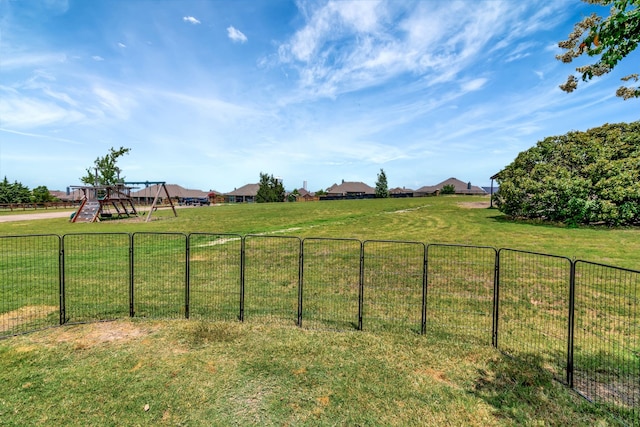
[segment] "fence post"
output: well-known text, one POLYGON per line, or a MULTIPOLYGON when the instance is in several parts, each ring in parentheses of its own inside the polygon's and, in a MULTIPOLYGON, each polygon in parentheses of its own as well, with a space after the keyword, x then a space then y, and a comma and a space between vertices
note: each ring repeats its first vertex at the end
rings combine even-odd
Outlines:
POLYGON ((186 236, 185 261, 186 264, 185 269, 185 318, 189 320, 190 298, 190 234, 186 236))
POLYGON ((60 307, 59 316, 59 324, 62 325, 66 322, 66 307, 65 284, 65 273, 64 240, 58 235, 59 247, 59 260, 58 264, 59 272, 58 271, 59 279, 59 309, 60 307))
POLYGON ((428 267, 428 246, 424 245, 423 248, 423 264, 422 291, 421 324, 421 335, 426 335, 427 309, 427 305, 428 267))
POLYGON ((246 236, 242 236, 241 241, 240 271, 240 290, 239 313, 239 321, 244 322, 245 298, 245 267, 246 263, 245 258, 246 257, 245 242, 246 236))
POLYGON ((500 250, 496 251, 494 273, 494 285, 493 308, 493 313, 492 336, 492 344, 496 349, 498 346, 498 337, 499 315, 499 299, 500 277, 500 250))
POLYGON ((360 252, 359 285, 358 308, 358 330, 363 330, 363 313, 364 291, 364 244, 360 241, 360 252))
POLYGON ((575 316, 575 274, 576 276, 575 260, 571 260, 570 269, 569 303, 568 324, 567 365, 567 385, 573 390, 574 356, 574 338, 575 316))
POLYGON ((129 313, 130 317, 135 317, 134 304, 134 241, 133 234, 129 234, 129 313))
POLYGON ((300 240, 299 261, 299 266, 298 273, 299 271, 298 280, 298 307, 297 322, 297 326, 302 327, 303 303, 303 294, 304 262, 304 247, 303 240, 300 240))

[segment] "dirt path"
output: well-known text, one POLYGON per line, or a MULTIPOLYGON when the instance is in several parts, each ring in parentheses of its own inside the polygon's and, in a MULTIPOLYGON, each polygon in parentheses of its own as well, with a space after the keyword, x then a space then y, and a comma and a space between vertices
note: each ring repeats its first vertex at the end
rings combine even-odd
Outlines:
POLYGON ((73 211, 54 211, 46 212, 47 211, 39 213, 21 214, 4 215, 0 216, 0 222, 11 222, 16 221, 35 220, 40 219, 63 218, 69 218, 73 211))

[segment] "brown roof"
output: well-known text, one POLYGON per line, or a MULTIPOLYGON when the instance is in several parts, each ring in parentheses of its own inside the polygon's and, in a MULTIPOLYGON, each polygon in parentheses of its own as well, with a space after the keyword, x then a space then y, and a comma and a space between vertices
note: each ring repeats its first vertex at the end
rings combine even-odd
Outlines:
MULTIPOLYGON (((202 190, 187 189, 175 184, 166 184, 167 190, 171 198, 208 198, 208 192, 200 191, 202 190)), ((138 198, 147 197, 145 198, 155 197, 158 192, 159 185, 155 184, 139 190, 131 192, 131 197, 138 198)), ((161 187, 159 197, 165 197, 166 195, 163 189, 161 187)))
POLYGON ((406 188, 405 188, 395 187, 397 188, 390 189, 389 192, 391 194, 400 194, 413 193, 414 191, 414 190, 406 188))
POLYGON ((417 193, 431 194, 437 191, 441 191, 444 186, 453 185, 456 194, 487 194, 484 190, 478 186, 470 185, 453 177, 433 186, 424 186, 420 188, 415 191, 417 193))
POLYGON ((340 184, 334 184, 326 190, 327 194, 338 194, 342 195, 351 194, 375 194, 375 190, 371 187, 364 183, 360 182, 346 182, 344 181, 340 184))
POLYGON ((225 195, 238 196, 256 196, 258 191, 260 187, 260 184, 247 184, 228 193, 225 193, 225 195))

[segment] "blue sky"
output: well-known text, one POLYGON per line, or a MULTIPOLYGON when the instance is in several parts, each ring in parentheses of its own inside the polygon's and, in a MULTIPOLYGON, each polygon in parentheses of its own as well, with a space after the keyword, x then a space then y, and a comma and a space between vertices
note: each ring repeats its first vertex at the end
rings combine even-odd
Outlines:
POLYGON ((0 176, 33 187, 44 184, 51 190, 77 184, 96 158, 121 145, 132 150, 118 162, 129 181, 165 181, 189 188, 227 192, 248 183, 258 182, 260 171, 282 177, 287 190, 302 187, 304 181, 311 192, 341 181, 363 181, 373 186, 382 167, 391 187, 419 188, 453 177, 479 185, 489 185, 489 178, 542 138, 616 122, 640 120, 639 100, 623 101, 614 95, 622 76, 635 71, 640 57, 636 51, 607 76, 582 85, 571 95, 557 88, 579 64, 563 64, 555 59, 558 41, 566 38, 576 21, 595 8, 578 0, 360 1, 208 0, 0 0, 0 176))

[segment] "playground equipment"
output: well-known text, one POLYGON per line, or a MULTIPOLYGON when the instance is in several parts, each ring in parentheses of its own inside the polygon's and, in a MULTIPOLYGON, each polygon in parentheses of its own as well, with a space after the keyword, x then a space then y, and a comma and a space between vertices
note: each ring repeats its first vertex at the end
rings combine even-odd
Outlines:
POLYGON ((157 190, 152 204, 147 215, 145 222, 149 222, 153 211, 157 210, 157 203, 163 188, 166 195, 166 198, 176 217, 177 213, 174 205, 166 186, 166 182, 160 181, 153 182, 147 181, 142 182, 125 182, 113 185, 95 186, 72 186, 73 189, 82 191, 83 195, 82 202, 78 209, 71 217, 71 222, 95 222, 109 218, 137 217, 138 213, 131 195, 131 190, 137 189, 131 185, 144 185, 148 187, 150 184, 157 185, 157 190))

